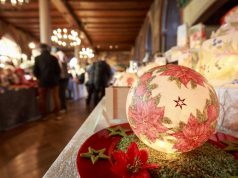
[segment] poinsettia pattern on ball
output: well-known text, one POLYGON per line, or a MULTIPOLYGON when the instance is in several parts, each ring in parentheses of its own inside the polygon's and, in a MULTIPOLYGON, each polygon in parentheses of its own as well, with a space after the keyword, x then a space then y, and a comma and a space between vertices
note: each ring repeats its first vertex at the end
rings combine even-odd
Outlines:
POLYGON ((155 164, 151 164, 147 163, 148 158, 148 154, 146 150, 140 150, 135 142, 133 142, 129 145, 128 149, 126 153, 120 150, 112 154, 112 158, 111 159, 112 165, 111 169, 114 173, 123 178, 150 178, 150 176, 148 172, 148 169, 154 169, 159 167, 155 164))
POLYGON ((208 140, 211 135, 215 132, 215 127, 212 125, 215 125, 217 114, 215 106, 211 105, 209 105, 207 111, 208 118, 207 121, 201 122, 192 114, 191 113, 187 123, 183 128, 182 131, 179 131, 172 134, 171 135, 175 137, 177 140, 173 147, 175 149, 179 151, 180 152, 187 152, 201 145, 206 141, 208 140))
POLYGON ((162 120, 164 116, 164 107, 158 107, 155 102, 154 100, 149 100, 145 102, 141 100, 138 99, 135 105, 131 105, 128 109, 128 115, 131 120, 134 124, 134 132, 137 134, 141 134, 145 135, 148 139, 149 141, 154 142, 155 142, 158 137, 158 134, 166 132, 168 129, 162 124, 162 120))
POLYGON ((164 70, 162 73, 159 74, 162 76, 171 76, 179 79, 180 82, 186 87, 189 82, 192 82, 197 85, 204 86, 204 84, 205 78, 195 71, 183 66, 175 65, 166 65, 166 67, 163 67, 164 70))
POLYGON ((174 152, 186 152, 194 149, 204 143, 214 131, 219 111, 219 103, 215 92, 212 87, 202 75, 191 69, 183 66, 174 65, 168 64, 170 65, 158 66, 147 71, 138 78, 137 82, 134 83, 128 95, 127 102, 127 118, 133 131, 142 142, 156 150, 169 153, 174 152))

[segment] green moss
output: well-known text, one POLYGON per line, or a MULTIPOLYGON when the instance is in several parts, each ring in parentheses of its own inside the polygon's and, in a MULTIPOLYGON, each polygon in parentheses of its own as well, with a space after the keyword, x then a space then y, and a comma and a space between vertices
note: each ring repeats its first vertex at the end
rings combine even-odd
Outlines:
POLYGON ((126 151, 129 145, 133 141, 137 143, 140 149, 147 149, 149 153, 149 163, 157 163, 160 167, 159 169, 155 169, 150 171, 151 177, 154 178, 162 177, 163 178, 224 178, 228 178, 232 176, 238 176, 238 163, 231 154, 228 153, 223 150, 212 145, 208 143, 206 143, 202 146, 190 152, 181 154, 168 154, 161 152, 159 152, 153 149, 148 147, 143 143, 133 134, 121 139, 116 148, 121 150, 126 151))

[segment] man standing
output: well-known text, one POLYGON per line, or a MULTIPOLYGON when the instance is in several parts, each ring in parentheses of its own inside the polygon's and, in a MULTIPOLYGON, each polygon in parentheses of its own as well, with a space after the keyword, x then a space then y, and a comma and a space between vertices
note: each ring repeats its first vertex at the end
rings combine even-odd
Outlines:
POLYGON ((110 65, 104 60, 99 60, 93 64, 94 70, 94 78, 93 82, 94 86, 94 105, 96 106, 97 104, 102 98, 105 94, 105 88, 108 86, 112 76, 112 73, 110 65))
POLYGON ((38 80, 39 88, 39 96, 40 110, 43 117, 46 116, 47 112, 46 106, 47 100, 47 93, 49 92, 53 100, 54 107, 54 111, 58 119, 59 117, 59 110, 60 106, 59 95, 59 88, 60 70, 60 66, 59 66, 57 58, 50 54, 49 47, 45 44, 41 44, 40 46, 41 50, 41 54, 35 58, 35 62, 33 70, 34 75, 35 75, 38 80))
POLYGON ((68 68, 68 59, 65 54, 61 50, 57 49, 57 51, 55 55, 58 59, 58 61, 61 71, 60 75, 59 88, 59 94, 61 106, 60 110, 61 112, 65 112, 67 110, 66 95, 66 91, 68 84, 69 79, 68 68))

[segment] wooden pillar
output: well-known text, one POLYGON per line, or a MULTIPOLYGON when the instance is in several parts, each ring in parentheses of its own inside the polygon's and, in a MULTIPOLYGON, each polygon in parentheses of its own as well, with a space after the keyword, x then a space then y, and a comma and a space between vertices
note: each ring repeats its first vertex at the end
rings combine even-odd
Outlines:
POLYGON ((39 0, 39 13, 40 29, 40 42, 43 43, 50 45, 51 45, 51 23, 50 6, 50 1, 48 0, 39 0))

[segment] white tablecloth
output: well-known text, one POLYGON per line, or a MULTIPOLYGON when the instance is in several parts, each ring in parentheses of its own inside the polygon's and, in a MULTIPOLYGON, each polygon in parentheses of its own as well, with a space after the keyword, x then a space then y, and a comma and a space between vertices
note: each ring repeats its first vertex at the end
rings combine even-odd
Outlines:
MULTIPOLYGON (((113 119, 108 119, 107 115, 104 108, 104 98, 97 106, 83 124, 55 161, 49 169, 44 176, 44 178, 75 178, 80 176, 77 173, 76 163, 76 159, 77 153, 79 149, 86 139, 96 132, 104 128, 108 127, 112 125, 126 122, 126 120, 113 119)), ((238 137, 238 91, 238 87, 232 86, 222 87, 216 88, 220 103, 220 113, 219 120, 217 128, 219 132, 223 132, 238 137), (235 127, 233 123, 237 123, 235 127), (228 124, 231 123, 231 125, 228 124)))

